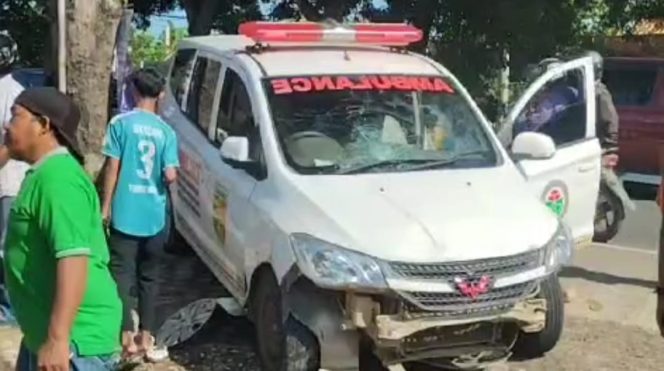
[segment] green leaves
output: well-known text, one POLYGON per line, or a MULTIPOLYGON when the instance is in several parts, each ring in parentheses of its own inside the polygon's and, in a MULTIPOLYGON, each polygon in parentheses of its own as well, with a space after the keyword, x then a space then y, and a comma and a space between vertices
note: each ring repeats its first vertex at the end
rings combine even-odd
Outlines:
POLYGON ((179 40, 187 36, 187 32, 183 29, 175 29, 170 35, 170 42, 167 44, 163 38, 168 36, 164 34, 162 38, 157 38, 151 34, 145 31, 138 31, 134 32, 131 42, 131 57, 132 63, 136 66, 146 65, 157 66, 163 63, 172 55, 179 40))
MULTIPOLYGON (((276 20, 307 18, 314 21, 330 18, 341 20, 366 20, 380 22, 409 22, 422 29, 426 37, 426 41, 412 47, 416 51, 426 53, 444 64, 460 78, 476 98, 482 98, 490 107, 497 95, 496 77, 505 64, 509 64, 512 80, 518 80, 523 69, 528 65, 545 57, 584 47, 593 47, 593 41, 603 36, 631 32, 642 19, 664 17, 664 1, 656 0, 393 0, 134 0, 135 22, 140 27, 147 27, 150 16, 184 8, 190 24, 189 33, 195 35, 209 33, 211 29, 230 34, 235 33, 239 24, 245 21, 265 18, 276 20), (269 14, 262 14, 259 5, 269 10, 269 14), (506 51, 510 56, 509 63, 502 57, 506 51)), ((0 0, 0 28, 7 28, 17 41, 22 61, 25 65, 41 66, 50 55, 48 0, 0 0)), ((166 58, 171 50, 163 42, 145 33, 137 32, 132 43, 135 63, 153 64, 166 58)))
POLYGON ((49 21, 46 6, 48 0, 0 0, 0 30, 7 30, 16 41, 18 45, 20 59, 19 64, 27 66, 41 66, 49 52, 49 21))

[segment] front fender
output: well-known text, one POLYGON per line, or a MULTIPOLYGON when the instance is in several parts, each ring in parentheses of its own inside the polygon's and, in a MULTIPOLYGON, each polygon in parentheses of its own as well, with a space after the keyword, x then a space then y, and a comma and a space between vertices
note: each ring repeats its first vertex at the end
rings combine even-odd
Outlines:
POLYGON ((284 313, 287 313, 304 325, 317 337, 319 343, 321 368, 329 370, 359 370, 360 337, 357 330, 344 330, 345 317, 339 300, 341 293, 319 289, 310 280, 300 277, 286 286, 282 286, 282 291, 284 303, 284 313))

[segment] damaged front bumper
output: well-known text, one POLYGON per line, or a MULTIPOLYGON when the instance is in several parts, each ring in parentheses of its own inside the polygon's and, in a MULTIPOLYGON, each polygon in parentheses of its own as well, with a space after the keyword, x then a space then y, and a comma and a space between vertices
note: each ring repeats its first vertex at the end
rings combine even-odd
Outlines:
POLYGON ((475 323, 480 322, 512 322, 517 324, 522 331, 528 333, 539 332, 544 329, 546 320, 546 299, 529 299, 518 303, 508 312, 490 317, 482 317, 462 319, 441 319, 437 318, 403 319, 395 315, 379 315, 375 317, 375 322, 366 330, 378 342, 393 340, 399 340, 405 338, 414 334, 431 328, 455 326, 475 323))
POLYGON ((287 308, 283 313, 291 315, 310 329, 319 339, 321 368, 333 370, 358 370, 360 349, 369 347, 386 366, 410 361, 439 363, 445 360, 457 361, 472 366, 508 357, 519 333, 536 333, 545 329, 547 305, 546 299, 539 298, 539 283, 549 275, 543 264, 545 250, 541 249, 512 256, 458 263, 436 263, 430 264, 390 263, 386 270, 389 289, 383 292, 334 291, 320 288, 294 270, 282 284, 282 292, 287 308), (456 278, 463 277, 470 282, 485 276, 491 277, 491 288, 475 295, 462 292, 454 284, 456 278))
POLYGON ((401 309, 395 309, 394 305, 386 303, 386 295, 345 293, 320 289, 304 278, 294 283, 286 293, 289 314, 308 327, 319 338, 321 368, 332 370, 358 370, 362 344, 368 344, 385 365, 406 362, 445 358, 454 359, 470 354, 497 354, 501 357, 508 354, 519 331, 530 333, 544 330, 546 319, 546 300, 529 297, 515 303, 507 310, 500 313, 481 316, 450 318, 440 317, 438 312, 407 312, 402 299, 391 297, 387 302, 395 300, 400 303, 401 309))

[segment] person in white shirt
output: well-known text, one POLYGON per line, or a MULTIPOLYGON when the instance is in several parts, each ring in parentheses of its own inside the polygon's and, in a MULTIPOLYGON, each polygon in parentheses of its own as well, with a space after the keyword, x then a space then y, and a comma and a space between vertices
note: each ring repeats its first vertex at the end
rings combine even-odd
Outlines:
MULTIPOLYGON (((11 117, 11 108, 16 97, 25 89, 11 74, 11 70, 17 58, 17 46, 13 39, 6 33, 0 32, 0 158, 0 261, 3 256, 6 231, 11 205, 18 192, 29 165, 25 163, 9 159, 9 155, 4 142, 6 132, 5 128, 11 117)), ((0 265, 0 323, 12 321, 8 298, 3 284, 4 276, 0 265)))

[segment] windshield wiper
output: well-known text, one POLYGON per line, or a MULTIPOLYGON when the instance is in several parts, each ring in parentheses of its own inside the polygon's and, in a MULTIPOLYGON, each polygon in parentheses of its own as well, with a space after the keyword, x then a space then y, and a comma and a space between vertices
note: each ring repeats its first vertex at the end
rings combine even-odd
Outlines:
POLYGON ((392 159, 379 161, 373 163, 361 165, 348 169, 340 171, 336 174, 355 174, 364 172, 375 168, 395 166, 406 164, 416 164, 429 163, 433 161, 438 161, 433 159, 392 159))
POLYGON ((407 168, 408 171, 415 171, 422 170, 435 169, 453 165, 459 161, 478 156, 479 155, 485 155, 489 153, 485 150, 480 150, 476 151, 472 151, 458 154, 445 159, 439 160, 435 160, 419 165, 407 168))
POLYGON ((330 165, 318 166, 305 166, 297 165, 296 167, 299 172, 310 175, 313 174, 329 174, 334 172, 339 169, 339 165, 335 164, 330 165))

